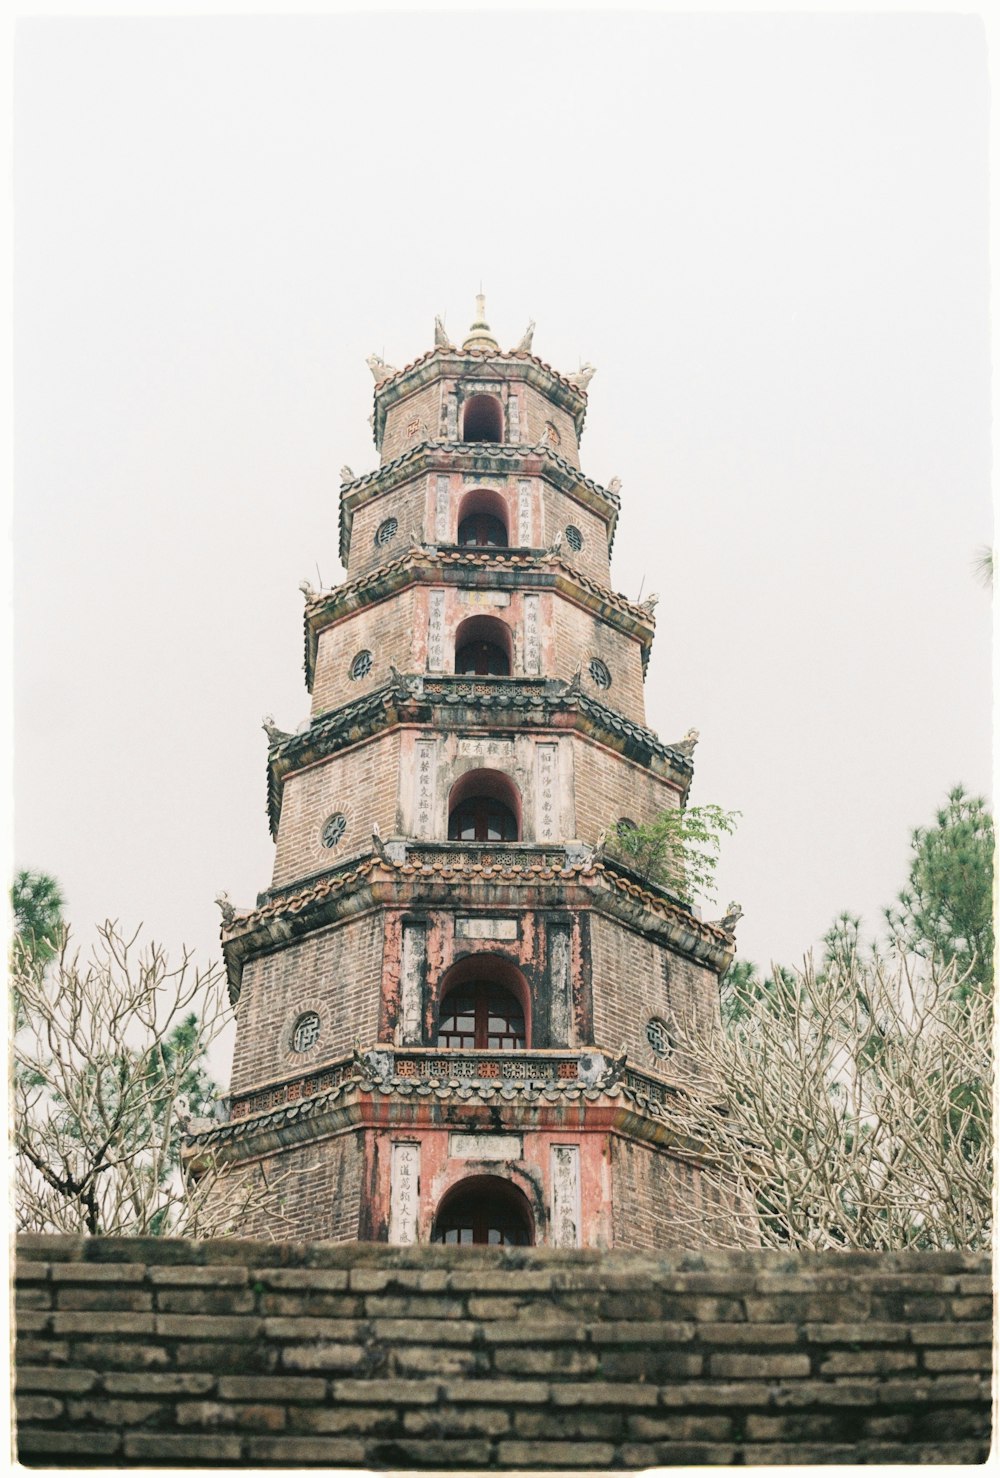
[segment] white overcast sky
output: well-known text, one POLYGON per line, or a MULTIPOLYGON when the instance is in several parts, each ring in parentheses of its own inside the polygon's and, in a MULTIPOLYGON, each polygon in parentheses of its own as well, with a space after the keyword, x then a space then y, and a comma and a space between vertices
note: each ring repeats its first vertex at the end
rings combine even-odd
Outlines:
POLYGON ((15 47, 15 863, 56 874, 78 927, 109 916, 217 957, 218 889, 247 906, 270 881, 262 714, 291 730, 309 710, 302 672, 302 577, 337 583, 338 468, 372 468, 370 351, 401 367, 431 347, 434 313, 462 335, 481 279, 491 324, 506 347, 536 318, 535 352, 564 372, 594 362, 582 461, 595 479, 624 481, 612 583, 626 595, 659 592, 657 636, 647 681, 648 722, 667 740, 701 729, 692 797, 744 813, 720 865, 719 902, 741 901, 740 954, 795 963, 845 906, 874 925, 904 881, 909 837, 959 781, 978 793, 990 789, 990 600, 971 571, 976 549, 992 539, 987 44, 981 20, 965 15, 546 14, 544 12, 21 21, 15 47))

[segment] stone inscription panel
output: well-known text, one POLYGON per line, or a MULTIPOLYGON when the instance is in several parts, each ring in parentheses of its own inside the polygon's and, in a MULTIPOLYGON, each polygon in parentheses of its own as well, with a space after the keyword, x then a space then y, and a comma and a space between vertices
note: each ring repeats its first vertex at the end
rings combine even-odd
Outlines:
POLYGON ((431 839, 434 824, 436 795, 437 742, 433 740, 419 740, 415 746, 416 769, 415 784, 415 832, 417 837, 431 839))
POLYGON ((389 1243, 397 1246, 416 1242, 419 1199, 420 1157, 420 1145, 415 1142, 394 1142, 392 1146, 391 1169, 389 1243))
POLYGON ((436 589, 429 593, 427 660, 428 671, 441 673, 444 669, 444 624, 445 590, 436 589))
POLYGON ((438 475, 436 481, 435 512, 435 527, 436 537, 439 542, 447 542, 450 537, 450 510, 449 479, 447 475, 438 475))
POLYGON ((509 592, 489 590, 474 590, 460 589, 458 593, 459 603, 475 606, 505 607, 510 605, 511 597, 509 592))
POLYGON ((426 927, 421 924, 406 924, 403 930, 400 993, 400 1042, 404 1045, 420 1045, 422 1041, 422 997, 424 966, 426 955, 426 927))
POLYGON ((459 740, 458 747, 459 756, 488 757, 497 757, 513 760, 515 752, 514 741, 488 739, 484 738, 464 738, 459 740))
POLYGON ((526 676, 536 676, 540 674, 540 634, 539 597, 535 595, 526 595, 523 602, 524 616, 524 668, 526 676))
POLYGON ((553 1046, 573 1046, 571 1038, 572 1015, 571 1008, 571 940, 569 925, 554 924, 548 927, 548 963, 550 995, 550 1031, 553 1046))
POLYGON ((552 1145, 551 1150, 552 1219, 552 1245, 565 1248, 572 1248, 581 1246, 581 1224, 579 1170, 579 1147, 575 1145, 552 1145))
POLYGON ((518 541, 521 547, 530 547, 532 543, 531 514, 531 481, 521 478, 518 482, 518 541))
POLYGON ((451 1157, 481 1160, 497 1160, 514 1161, 523 1159, 523 1140, 521 1135, 513 1134, 464 1133, 452 1132, 449 1137, 449 1153, 451 1157))
POLYGON ((468 918, 458 917, 454 928, 458 938, 479 939, 515 940, 518 936, 517 920, 513 918, 468 918))
POLYGON ((536 841, 550 841, 556 838, 558 821, 557 791, 558 746, 553 744, 541 744, 536 747, 536 841))

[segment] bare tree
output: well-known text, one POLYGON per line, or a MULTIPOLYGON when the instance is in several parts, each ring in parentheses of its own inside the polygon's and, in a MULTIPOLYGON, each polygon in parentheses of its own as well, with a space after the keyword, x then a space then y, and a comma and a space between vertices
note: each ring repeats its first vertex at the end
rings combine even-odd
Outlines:
POLYGON ((699 1169, 697 1205, 688 1194, 680 1217, 701 1245, 761 1244, 795 1249, 850 1248, 877 1250, 990 1247, 992 1223, 992 1012, 989 994, 980 987, 962 993, 953 967, 895 952, 863 958, 853 949, 830 957, 819 972, 808 959, 801 970, 773 970, 773 979, 742 981, 740 1009, 707 1037, 677 1024, 678 1063, 698 1062, 698 1073, 684 1073, 674 1113, 678 1139, 699 1169))
POLYGON ((221 1235, 236 1230, 250 1204, 269 1194, 271 1220, 281 1220, 277 1189, 220 1177, 203 1155, 197 1182, 180 1173, 180 1143, 196 1112, 208 1108, 215 1091, 204 1065, 205 1050, 231 1020, 221 968, 197 969, 186 951, 175 968, 157 944, 141 948, 110 922, 99 929, 97 942, 87 958, 71 951, 68 933, 50 963, 26 951, 13 956, 12 977, 15 1016, 13 1079, 17 1217, 21 1230, 115 1235, 221 1235))

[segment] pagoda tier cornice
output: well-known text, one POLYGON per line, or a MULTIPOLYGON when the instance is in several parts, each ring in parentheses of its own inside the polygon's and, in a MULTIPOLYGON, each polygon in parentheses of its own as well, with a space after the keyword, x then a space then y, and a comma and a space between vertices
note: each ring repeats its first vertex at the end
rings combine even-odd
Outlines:
POLYGON ((340 559, 347 566, 353 517, 358 506, 425 473, 462 472, 490 477, 518 475, 541 476, 559 490, 597 514, 607 525, 609 555, 612 548, 620 504, 618 494, 592 480, 550 447, 503 444, 425 440, 371 472, 342 485, 340 499, 340 559))
POLYGON ((431 725, 441 732, 473 725, 491 730, 573 730, 635 762, 656 770, 676 786, 683 805, 693 778, 693 760, 681 750, 663 743, 652 731, 636 724, 565 681, 542 678, 482 678, 401 674, 379 689, 313 720, 304 732, 292 735, 269 747, 267 767, 267 804, 271 835, 276 836, 281 813, 284 778, 401 723, 431 725))
MULTIPOLYGON (((288 1099, 283 1096, 292 1085, 281 1084, 270 1092, 272 1107, 252 1111, 191 1136, 185 1148, 186 1163, 194 1171, 272 1153, 276 1150, 358 1128, 456 1129, 525 1132, 548 1129, 614 1133, 669 1148, 698 1164, 712 1154, 705 1144, 695 1144, 679 1127, 683 1090, 641 1070, 626 1067, 605 1050, 592 1047, 558 1054, 563 1061, 581 1064, 573 1078, 519 1079, 402 1074, 399 1069, 442 1058, 436 1049, 397 1048, 376 1043, 371 1049, 312 1073, 298 1087, 337 1077, 335 1085, 288 1099), (605 1071, 600 1078, 588 1065, 605 1071)), ((521 1055, 526 1066, 543 1055, 529 1051, 521 1055)))
POLYGON ((381 602, 413 584, 452 585, 468 588, 552 590, 640 643, 644 674, 648 665, 656 624, 651 608, 633 602, 588 577, 552 549, 502 548, 480 551, 465 546, 412 545, 406 553, 359 578, 308 598, 304 615, 304 661, 307 689, 312 692, 320 632, 356 611, 381 602))
POLYGON ((460 380, 471 375, 478 379, 513 379, 533 386, 572 417, 578 441, 582 435, 587 405, 587 393, 541 359, 525 351, 476 350, 436 347, 400 370, 394 370, 376 384, 374 395, 373 431, 376 448, 381 448, 386 416, 390 407, 437 380, 460 380))
POLYGON ((540 858, 524 843, 499 848, 450 842, 442 856, 441 844, 400 839, 381 844, 381 852, 359 857, 310 880, 266 893, 256 909, 236 914, 220 929, 231 1002, 238 1000, 245 960, 289 944, 312 932, 373 909, 485 908, 595 910, 607 914, 657 942, 669 944, 677 953, 722 974, 732 961, 736 942, 719 924, 699 920, 686 905, 652 881, 641 881, 625 866, 580 844, 543 845, 540 858))

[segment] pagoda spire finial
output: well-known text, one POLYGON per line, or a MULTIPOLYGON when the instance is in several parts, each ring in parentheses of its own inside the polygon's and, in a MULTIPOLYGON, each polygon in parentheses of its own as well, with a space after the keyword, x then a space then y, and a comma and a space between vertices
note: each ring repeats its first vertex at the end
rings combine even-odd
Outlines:
POLYGON ((499 346, 490 329, 485 316, 485 295, 481 290, 476 296, 476 314, 468 335, 462 345, 462 350, 471 349, 499 350, 499 346))

